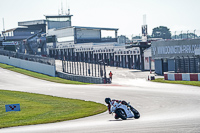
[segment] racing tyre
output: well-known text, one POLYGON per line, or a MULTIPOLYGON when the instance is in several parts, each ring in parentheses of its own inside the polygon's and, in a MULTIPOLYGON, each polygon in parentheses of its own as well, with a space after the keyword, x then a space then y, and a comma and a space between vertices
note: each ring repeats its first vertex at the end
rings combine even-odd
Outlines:
POLYGON ((137 110, 132 107, 131 106, 131 110, 134 114, 134 118, 137 119, 141 118, 140 117, 140 114, 137 110))
POLYGON ((126 114, 125 113, 122 109, 119 109, 114 112, 118 115, 116 116, 120 117, 122 120, 126 120, 127 118, 126 114))

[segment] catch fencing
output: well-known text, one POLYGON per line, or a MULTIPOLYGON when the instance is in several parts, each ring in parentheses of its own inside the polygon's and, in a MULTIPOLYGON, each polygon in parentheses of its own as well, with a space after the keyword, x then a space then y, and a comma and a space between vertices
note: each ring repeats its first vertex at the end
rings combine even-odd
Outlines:
MULTIPOLYGON (((111 81, 110 79, 106 77, 106 71, 105 67, 106 63, 99 61, 101 62, 86 62, 70 61, 62 60, 62 69, 63 73, 66 73, 65 77, 66 79, 78 81, 92 83, 111 83, 111 81), (72 75, 74 76, 69 76, 72 75)), ((61 75, 60 73, 59 75, 61 75)))
POLYGON ((175 58, 175 72, 178 73, 200 73, 200 58, 198 57, 193 56, 195 57, 189 57, 190 56, 186 57, 179 57, 175 58))
POLYGON ((98 77, 106 77, 106 71, 105 66, 106 64, 102 62, 86 62, 70 61, 62 60, 62 71, 66 73, 77 75, 87 76, 98 77))

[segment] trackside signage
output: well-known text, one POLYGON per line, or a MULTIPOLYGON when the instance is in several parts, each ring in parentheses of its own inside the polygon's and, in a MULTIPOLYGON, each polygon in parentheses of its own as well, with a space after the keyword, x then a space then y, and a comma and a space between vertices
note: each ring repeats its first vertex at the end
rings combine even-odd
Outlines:
POLYGON ((189 45, 173 46, 162 46, 154 47, 153 49, 153 53, 156 54, 156 51, 158 55, 167 54, 181 54, 190 53, 194 53, 196 48, 197 50, 200 46, 200 44, 195 44, 193 45, 189 45))
POLYGON ((10 105, 5 105, 6 112, 15 111, 20 111, 20 104, 8 104, 10 105))
POLYGON ((195 51, 196 49, 200 49, 200 39, 198 42, 195 40, 175 40, 173 41, 163 41, 153 42, 151 47, 152 57, 155 58, 170 58, 174 57, 174 58, 178 56, 182 56, 186 57, 189 56, 193 56, 195 55, 195 51))
POLYGON ((18 45, 20 43, 16 42, 12 41, 13 42, 2 42, 2 45, 18 45))

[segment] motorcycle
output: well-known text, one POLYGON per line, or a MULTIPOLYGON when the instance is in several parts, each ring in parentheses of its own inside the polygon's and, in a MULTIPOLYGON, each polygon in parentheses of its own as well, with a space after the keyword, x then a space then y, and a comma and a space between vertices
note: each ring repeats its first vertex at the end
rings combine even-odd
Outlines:
POLYGON ((111 101, 110 104, 111 105, 113 106, 111 108, 111 112, 116 114, 116 118, 115 116, 116 119, 121 118, 122 120, 126 120, 128 118, 132 118, 139 119, 140 117, 140 113, 134 108, 130 105, 130 101, 129 103, 122 104, 121 101, 114 101, 114 103, 115 104, 111 104, 111 101))

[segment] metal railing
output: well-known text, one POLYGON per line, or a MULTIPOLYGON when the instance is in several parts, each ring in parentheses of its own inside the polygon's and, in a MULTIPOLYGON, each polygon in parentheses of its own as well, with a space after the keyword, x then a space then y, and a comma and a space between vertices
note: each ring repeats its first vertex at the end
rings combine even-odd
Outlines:
POLYGON ((66 73, 77 75, 87 76, 98 77, 106 77, 106 71, 105 66, 106 64, 102 62, 82 62, 74 61, 62 60, 62 71, 66 73))
POLYGON ((14 52, 15 51, 0 50, 0 55, 8 56, 11 57, 21 59, 30 61, 37 62, 49 65, 55 66, 55 59, 53 58, 44 57, 37 55, 31 55, 22 53, 14 52))

